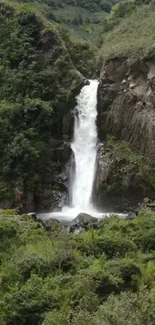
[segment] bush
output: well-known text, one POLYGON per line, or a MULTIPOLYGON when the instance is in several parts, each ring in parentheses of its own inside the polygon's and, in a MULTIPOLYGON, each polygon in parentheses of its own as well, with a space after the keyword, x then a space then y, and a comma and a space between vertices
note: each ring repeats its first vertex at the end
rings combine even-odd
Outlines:
MULTIPOLYGON (((64 229, 56 228, 53 232, 48 232, 36 222, 25 216, 11 217, 6 210, 6 216, 0 217, 1 240, 0 255, 0 323, 7 325, 39 325, 65 325, 69 322, 73 325, 97 325, 102 324, 111 325, 115 324, 124 325, 128 324, 128 320, 137 325, 149 324, 154 325, 155 315, 154 305, 155 279, 155 257, 154 250, 149 252, 141 241, 142 234, 155 231, 154 213, 146 211, 141 211, 135 220, 124 220, 115 216, 102 220, 99 230, 91 229, 78 235, 68 234, 64 229)), ((149 247, 153 246, 154 240, 150 236, 149 247)))
POLYGON ((155 298, 154 294, 149 292, 146 290, 142 290, 136 294, 128 292, 121 293, 119 296, 110 296, 108 299, 100 309, 95 318, 96 320, 96 325, 125 325, 131 324, 138 325, 147 325, 145 324, 153 325, 155 317, 155 298))
POLYGON ((54 311, 47 313, 43 322, 42 325, 68 325, 69 320, 69 316, 64 312, 63 314, 63 312, 54 310, 54 311))
POLYGON ((5 303, 9 305, 6 311, 6 318, 8 323, 19 325, 23 324, 28 325, 32 324, 37 325, 43 318, 44 313, 49 310, 55 307, 60 294, 57 290, 56 286, 53 284, 52 279, 48 278, 45 280, 33 274, 30 279, 19 289, 13 291, 11 295, 6 295, 5 299, 5 303))

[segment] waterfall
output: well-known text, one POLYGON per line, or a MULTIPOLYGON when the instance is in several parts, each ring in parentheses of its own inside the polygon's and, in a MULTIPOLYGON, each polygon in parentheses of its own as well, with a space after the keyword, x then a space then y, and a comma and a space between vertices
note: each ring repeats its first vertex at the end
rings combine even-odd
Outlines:
POLYGON ((74 136, 71 145, 74 154, 75 164, 75 173, 71 190, 72 196, 72 207, 79 210, 82 212, 86 211, 91 210, 92 200, 92 194, 95 171, 97 151, 97 129, 96 125, 97 111, 96 107, 97 105, 97 96, 98 80, 90 80, 90 84, 83 87, 80 93, 77 97, 77 105, 75 109, 74 124, 74 136))
MULTIPOLYGON (((74 161, 72 160, 71 166, 75 165, 74 166, 71 179, 70 184, 71 199, 70 206, 64 206, 61 211, 55 212, 39 214, 41 219, 46 219, 55 218, 61 221, 69 221, 76 217, 79 213, 84 212, 89 214, 98 218, 108 217, 108 216, 112 215, 112 212, 99 212, 93 207, 92 200, 93 185, 96 172, 96 163, 98 146, 97 143, 98 142, 96 121, 97 115, 97 98, 98 80, 90 80, 89 85, 85 85, 82 89, 80 93, 77 97, 77 104, 74 111, 74 133, 73 140, 71 146, 74 156, 74 161)), ((127 216, 124 214, 116 213, 121 217, 127 216)))
POLYGON ((71 199, 70 206, 64 206, 61 211, 44 214, 42 218, 56 218, 62 220, 71 220, 76 217, 79 213, 84 212, 101 218, 103 214, 98 212, 93 208, 92 199, 93 186, 96 170, 97 146, 98 137, 97 136, 97 128, 96 124, 97 112, 97 98, 98 80, 90 80, 88 85, 85 85, 76 99, 77 100, 77 104, 74 111, 74 133, 73 140, 71 146, 74 156, 74 169, 72 177, 70 184, 71 199))

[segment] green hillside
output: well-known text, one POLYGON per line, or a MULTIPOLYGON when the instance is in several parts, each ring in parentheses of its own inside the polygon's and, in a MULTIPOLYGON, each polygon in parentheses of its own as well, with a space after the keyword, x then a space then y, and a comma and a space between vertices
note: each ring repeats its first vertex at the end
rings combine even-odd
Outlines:
MULTIPOLYGON (((45 173, 45 166, 51 166, 50 154, 51 146, 51 138, 54 136, 60 140, 68 136, 63 129, 63 119, 71 107, 75 106, 75 96, 79 91, 84 82, 84 77, 75 69, 76 61, 79 52, 77 47, 75 56, 74 45, 70 42, 70 47, 71 55, 68 53, 65 42, 52 24, 45 22, 42 16, 28 4, 21 5, 16 3, 12 5, 8 2, 0 2, 0 8, 0 103, 0 202, 10 202, 14 196, 14 190, 16 181, 23 184, 24 190, 41 193, 42 184, 45 173)), ((80 63, 82 69, 82 57, 80 63)), ((85 50, 88 54, 86 46, 85 50)))
POLYGON ((154 0, 149 3, 145 4, 145 2, 138 3, 138 1, 128 1, 123 3, 119 3, 115 6, 113 8, 111 13, 105 21, 100 25, 100 29, 99 33, 98 38, 100 42, 100 48, 98 54, 98 58, 100 62, 102 62, 112 57, 119 56, 128 56, 132 57, 136 56, 141 57, 145 55, 148 56, 154 53, 154 45, 155 31, 154 27, 155 7, 154 0))
POLYGON ((90 0, 86 1, 80 0, 45 0, 43 1, 37 0, 30 2, 35 5, 43 14, 47 19, 51 20, 56 23, 62 23, 67 26, 72 33, 74 35, 78 38, 82 38, 86 39, 90 37, 93 32, 98 25, 104 18, 110 12, 113 5, 119 1, 117 0, 90 0))

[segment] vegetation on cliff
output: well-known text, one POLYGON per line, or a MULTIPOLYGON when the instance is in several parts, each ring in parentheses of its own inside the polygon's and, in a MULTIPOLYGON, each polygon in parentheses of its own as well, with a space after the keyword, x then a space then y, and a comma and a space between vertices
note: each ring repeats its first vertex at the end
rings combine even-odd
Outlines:
POLYGON ((34 222, 29 216, 13 216, 11 211, 1 211, 0 220, 0 324, 7 325, 64 325, 69 324, 79 325, 88 324, 96 325, 100 324, 109 325, 125 325, 130 323, 139 325, 146 324, 153 325, 155 320, 155 281, 154 277, 155 267, 154 261, 155 257, 154 249, 155 245, 155 214, 148 211, 141 211, 135 220, 122 220, 116 216, 102 220, 99 230, 91 229, 78 235, 69 234, 58 224, 53 222, 53 225, 47 233, 39 222, 34 222))
POLYGON ((89 63, 90 58, 89 47, 83 44, 72 44, 67 33, 62 29, 57 29, 50 23, 46 22, 42 16, 34 7, 29 4, 19 4, 15 2, 6 2, 0 1, 0 8, 0 79, 0 175, 0 201, 7 202, 12 202, 14 195, 14 189, 17 181, 24 190, 34 192, 36 196, 42 191, 42 181, 46 173, 45 168, 51 164, 50 156, 51 144, 51 138, 60 139, 67 138, 68 136, 63 129, 63 119, 71 108, 74 108, 75 102, 75 98, 85 81, 83 76, 76 70, 75 66, 87 75, 87 71, 91 71, 89 63), (81 48, 83 48, 86 58, 81 54, 81 48), (84 65, 85 59, 88 63, 88 66, 84 65))
POLYGON ((151 52, 152 54, 154 50, 154 20, 155 8, 154 1, 137 1, 139 0, 132 1, 128 1, 120 2, 113 7, 111 12, 108 16, 103 22, 100 26, 100 33, 98 29, 97 37, 100 48, 98 55, 98 59, 101 64, 107 59, 118 56, 136 56, 141 57, 147 55, 151 52))
POLYGON ((133 150, 132 146, 128 142, 122 141, 117 141, 116 138, 108 136, 107 141, 105 146, 101 152, 99 171, 99 176, 97 192, 97 197, 98 203, 104 207, 107 205, 111 208, 115 208, 120 211, 122 211, 130 205, 135 206, 145 198, 145 197, 154 198, 155 186, 155 169, 154 164, 150 162, 150 159, 133 150))
POLYGON ((88 39, 92 34, 102 20, 111 10, 114 4, 118 2, 118 0, 102 0, 98 1, 94 0, 86 0, 88 1, 80 0, 43 0, 45 1, 34 0, 33 3, 43 14, 47 18, 45 19, 51 20, 55 23, 62 23, 69 28, 74 37, 88 39))

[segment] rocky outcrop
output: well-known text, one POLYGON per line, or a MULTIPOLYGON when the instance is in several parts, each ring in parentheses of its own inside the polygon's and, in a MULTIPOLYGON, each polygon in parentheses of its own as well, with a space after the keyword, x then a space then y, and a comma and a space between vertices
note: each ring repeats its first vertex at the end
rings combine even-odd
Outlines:
POLYGON ((92 228, 98 229, 99 225, 99 222, 97 218, 90 215, 86 213, 80 213, 77 217, 70 222, 69 227, 69 232, 75 233, 76 234, 80 233, 80 232, 85 230, 86 231, 92 228))
POLYGON ((98 157, 98 166, 96 182, 96 201, 97 205, 102 211, 117 212, 131 211, 133 207, 135 210, 139 203, 146 197, 153 198, 155 197, 155 168, 150 163, 147 158, 136 153, 132 150, 128 143, 124 142, 120 142, 109 138, 105 145, 101 148, 98 157))
POLYGON ((71 226, 80 225, 90 225, 95 223, 99 221, 98 220, 97 218, 90 215, 86 213, 80 213, 76 218, 71 221, 71 226))
POLYGON ((101 72, 100 81, 98 92, 98 124, 100 139, 105 139, 106 135, 109 134, 114 136, 118 139, 127 141, 131 143, 134 149, 138 150, 142 154, 149 157, 153 162, 155 158, 155 57, 150 58, 144 58, 140 60, 129 60, 126 58, 114 58, 106 62, 101 72))

